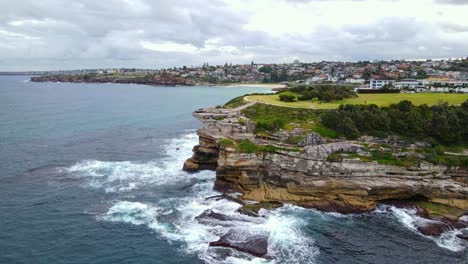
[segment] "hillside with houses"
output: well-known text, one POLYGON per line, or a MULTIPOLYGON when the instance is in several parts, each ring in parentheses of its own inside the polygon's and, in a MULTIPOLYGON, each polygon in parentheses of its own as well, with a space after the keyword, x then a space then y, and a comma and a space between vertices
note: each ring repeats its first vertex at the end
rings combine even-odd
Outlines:
POLYGON ((468 58, 457 59, 413 61, 405 60, 377 61, 341 62, 321 62, 307 63, 296 60, 292 63, 274 64, 252 63, 241 65, 234 65, 227 62, 223 65, 212 65, 205 63, 201 66, 186 66, 154 70, 142 69, 111 69, 89 70, 54 73, 48 73, 44 76, 32 78, 33 81, 91 82, 141 83, 146 84, 173 85, 198 85, 244 83, 293 83, 316 84, 346 84, 355 86, 362 89, 382 89, 386 87, 394 88, 417 92, 431 91, 436 92, 468 92, 468 58))

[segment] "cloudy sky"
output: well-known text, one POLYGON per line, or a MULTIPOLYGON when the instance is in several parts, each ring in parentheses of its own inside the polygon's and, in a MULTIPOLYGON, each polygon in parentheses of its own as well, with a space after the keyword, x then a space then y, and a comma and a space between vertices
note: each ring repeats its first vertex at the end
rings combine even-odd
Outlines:
POLYGON ((261 62, 266 63, 290 62, 296 59, 303 61, 339 60, 354 61, 358 60, 439 58, 468 56, 468 0, 202 0, 76 0, 72 1, 54 0, 0 0, 0 71, 124 67, 152 68, 199 65, 205 62, 212 64, 261 62))

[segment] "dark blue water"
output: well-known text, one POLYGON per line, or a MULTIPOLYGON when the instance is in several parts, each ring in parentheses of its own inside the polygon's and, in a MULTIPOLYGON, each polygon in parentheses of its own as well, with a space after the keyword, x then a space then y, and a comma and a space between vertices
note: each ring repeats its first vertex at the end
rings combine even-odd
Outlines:
POLYGON ((371 214, 348 216, 329 214, 288 206, 269 212, 263 212, 263 217, 257 219, 236 213, 237 204, 224 200, 205 199, 218 193, 212 191, 214 172, 188 174, 181 171, 182 162, 191 155, 191 149, 197 142, 195 131, 201 124, 190 116, 193 110, 207 106, 221 104, 238 95, 266 90, 261 88, 181 87, 163 87, 107 84, 26 83, 27 78, 2 76, 0 80, 0 263, 288 263, 467 263, 466 243, 458 239, 451 232, 438 239, 425 237, 413 230, 414 212, 395 209, 377 211, 371 214), (257 258, 231 250, 207 247, 209 243, 230 230, 246 236, 268 235, 269 249, 268 259, 257 258), (194 218, 208 209, 227 214, 232 220, 221 222, 211 218, 199 222, 194 218))

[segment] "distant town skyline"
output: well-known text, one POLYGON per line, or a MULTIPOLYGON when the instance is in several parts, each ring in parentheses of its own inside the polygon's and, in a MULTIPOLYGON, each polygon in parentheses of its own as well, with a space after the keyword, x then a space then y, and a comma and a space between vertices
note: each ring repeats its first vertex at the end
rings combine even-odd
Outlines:
POLYGON ((235 0, 195 1, 106 0, 100 1, 82 0, 70 2, 55 0, 34 1, 28 0, 3 2, 0 14, 0 71, 25 71, 115 68, 135 68, 152 69, 187 66, 199 66, 206 62, 219 66, 226 62, 245 65, 251 61, 262 63, 289 63, 297 59, 304 62, 331 61, 340 61, 455 58, 466 57, 468 49, 468 1, 462 0, 288 0, 269 1, 265 0, 235 0))

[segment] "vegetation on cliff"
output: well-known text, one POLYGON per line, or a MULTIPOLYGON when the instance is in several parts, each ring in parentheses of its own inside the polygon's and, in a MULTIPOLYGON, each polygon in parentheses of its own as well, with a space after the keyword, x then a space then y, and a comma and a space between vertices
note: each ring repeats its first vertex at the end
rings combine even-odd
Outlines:
POLYGON ((319 101, 329 102, 337 100, 342 100, 346 98, 356 97, 358 95, 353 91, 353 87, 346 86, 328 85, 298 85, 290 88, 289 91, 298 94, 298 100, 303 101, 311 100, 316 99, 319 101))
POLYGON ((343 104, 374 104, 380 107, 386 107, 404 100, 410 101, 415 105, 421 105, 425 104, 430 105, 435 105, 441 103, 446 102, 450 105, 459 105, 468 99, 468 94, 432 93, 417 93, 413 94, 409 93, 385 94, 359 94, 355 97, 344 98, 343 100, 333 100, 329 102, 319 101, 318 99, 299 101, 300 96, 301 95, 290 91, 284 92, 292 95, 299 99, 293 102, 285 102, 280 100, 279 95, 281 94, 265 95, 250 95, 245 98, 249 101, 293 108, 322 109, 336 109, 343 104))
POLYGON ((324 111, 316 111, 309 109, 301 109, 280 107, 271 105, 261 104, 256 104, 243 110, 241 113, 255 122, 255 133, 279 131, 281 129, 291 130, 296 127, 300 127, 306 131, 314 131, 322 136, 334 138, 339 135, 333 130, 326 127, 319 122, 320 115, 324 111))
POLYGON ((239 96, 232 99, 226 103, 223 107, 228 108, 236 108, 246 104, 247 103, 244 99, 244 97, 247 95, 242 95, 244 96, 239 96))
MULTIPOLYGON (((462 228, 467 225, 459 217, 468 207, 466 199, 466 169, 468 165, 468 157, 465 150, 456 150, 440 145, 441 141, 426 130, 415 129, 402 132, 391 127, 399 123, 423 122, 408 118, 419 117, 424 120, 440 115, 451 119, 456 115, 460 126, 464 124, 467 102, 460 106, 439 105, 433 106, 415 106, 407 101, 390 107, 360 105, 332 110, 319 110, 284 107, 262 104, 253 104, 233 109, 210 108, 196 111, 194 115, 206 125, 199 132, 201 148, 194 148, 194 156, 184 164, 184 169, 192 171, 203 166, 216 170, 215 189, 224 192, 240 192, 242 199, 260 202, 254 205, 247 204, 239 210, 245 213, 255 215, 260 208, 274 208, 286 203, 327 211, 336 211, 344 213, 355 213, 373 210, 378 204, 391 200, 407 200, 419 204, 412 204, 423 217, 448 217, 452 222, 438 222, 429 228, 417 226, 425 234, 438 235, 448 228, 462 228), (346 132, 324 122, 329 116, 341 114, 340 119, 347 119, 348 125, 353 126, 359 138, 346 140, 346 132), (372 122, 366 125, 372 129, 361 129, 365 125, 354 122, 372 122), (218 155, 208 162, 204 161, 213 153, 218 155), (382 116, 395 119, 384 121, 382 116), (382 125, 378 122, 385 122, 388 126, 382 125), (377 116, 367 117, 368 113, 377 116), (418 130, 423 134, 414 134, 418 130)), ((462 144, 466 135, 463 129, 459 127, 459 135, 456 144, 462 144)), ((229 104, 242 102, 240 97, 229 104)), ((454 125, 449 121, 448 126, 454 125)))
MULTIPOLYGON (((441 104, 430 107, 426 105, 416 106, 408 101, 403 101, 395 105, 381 108, 375 105, 344 105, 336 110, 320 110, 289 108, 262 104, 257 104, 242 110, 242 114, 251 119, 255 124, 254 134, 262 138, 273 138, 275 133, 300 129, 301 134, 290 136, 284 143, 296 145, 310 132, 314 132, 326 138, 332 138, 345 137, 349 139, 356 139, 367 134, 383 138, 396 135, 408 142, 424 141, 436 146, 435 148, 425 147, 417 148, 417 153, 408 153, 404 147, 395 148, 385 145, 380 145, 375 148, 368 148, 369 156, 360 156, 356 154, 342 153, 337 153, 329 157, 329 161, 338 161, 344 158, 357 158, 364 162, 376 161, 381 164, 410 167, 416 166, 422 161, 453 167, 468 167, 468 157, 464 155, 455 155, 447 154, 444 145, 450 148, 466 145, 468 136, 468 101, 459 106, 451 106, 447 104, 441 104)), ((251 149, 247 147, 243 150, 251 149)))
POLYGON ((425 105, 415 106, 409 101, 402 101, 387 107, 380 108, 376 105, 341 105, 338 110, 334 110, 325 112, 321 115, 321 122, 326 126, 337 131, 349 139, 355 139, 362 135, 366 134, 387 135, 392 133, 411 138, 420 139, 430 139, 442 143, 451 144, 464 143, 468 138, 468 99, 460 106, 450 106, 446 103, 432 106, 425 105))
POLYGON ((342 100, 346 98, 357 97, 352 87, 345 86, 327 85, 297 85, 290 88, 277 94, 280 101, 285 102, 306 101, 311 101, 315 100, 319 102, 329 102, 338 100, 342 100))

